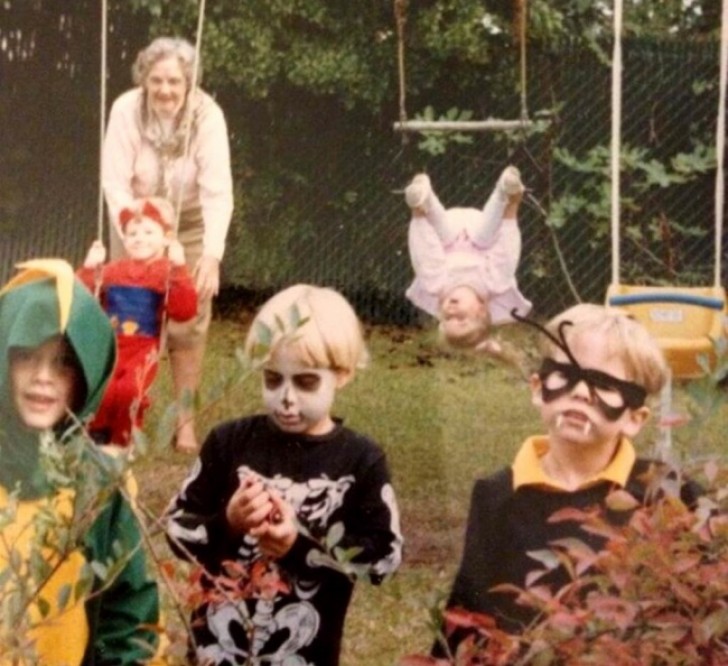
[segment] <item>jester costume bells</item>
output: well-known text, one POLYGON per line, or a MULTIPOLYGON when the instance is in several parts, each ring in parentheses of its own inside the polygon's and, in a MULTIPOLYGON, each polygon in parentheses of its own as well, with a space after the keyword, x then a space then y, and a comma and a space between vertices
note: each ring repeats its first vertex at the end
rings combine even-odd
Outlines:
MULTIPOLYGON (((115 363, 115 340, 108 318, 82 284, 74 278, 72 267, 62 260, 35 260, 20 265, 21 272, 0 291, 0 512, 5 520, 0 548, 0 571, 13 572, 0 581, 0 597, 6 599, 30 589, 32 598, 26 614, 20 613, 14 623, 23 649, 32 649, 43 665, 83 666, 100 663, 135 664, 150 660, 158 639, 150 627, 158 622, 158 596, 156 584, 147 577, 137 524, 130 506, 112 484, 109 491, 88 497, 89 479, 103 467, 106 454, 94 447, 86 447, 73 475, 60 480, 51 476, 41 448, 61 451, 82 434, 79 420, 91 414, 98 406, 115 363), (9 350, 19 347, 36 347, 62 334, 75 354, 82 377, 82 403, 76 407, 76 417, 56 426, 56 433, 40 433, 23 425, 15 411, 9 372, 9 350), (85 573, 87 563, 118 560, 120 551, 126 554, 117 574, 104 581, 94 578, 92 593, 77 597, 71 591, 85 573), (74 531, 68 527, 79 524, 86 516, 88 529, 74 531), (22 570, 22 586, 16 573, 18 560, 25 563, 22 570), (16 506, 10 496, 14 493, 18 500, 16 506)), ((14 657, 5 647, 0 655, 0 664, 14 657)))

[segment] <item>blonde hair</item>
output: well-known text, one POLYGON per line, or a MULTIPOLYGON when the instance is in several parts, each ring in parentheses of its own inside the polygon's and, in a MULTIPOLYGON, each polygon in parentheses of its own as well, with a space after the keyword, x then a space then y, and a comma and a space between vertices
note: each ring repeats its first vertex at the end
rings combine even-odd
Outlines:
MULTIPOLYGON (((187 40, 181 38, 159 37, 154 40, 146 47, 139 52, 132 67, 132 79, 135 85, 144 86, 150 71, 156 63, 170 57, 176 57, 185 78, 187 90, 191 90, 194 65, 196 56, 195 49, 187 40)), ((197 86, 201 81, 201 67, 198 67, 197 78, 197 86)))
MULTIPOLYGON (((669 369, 663 353, 655 339, 644 326, 622 310, 593 304, 578 304, 561 313, 548 322, 546 329, 559 339, 559 326, 564 322, 571 322, 572 325, 561 327, 566 344, 584 334, 597 332, 602 333, 609 339, 609 353, 618 356, 624 364, 629 380, 643 387, 650 396, 659 393, 667 380, 669 369)), ((542 350, 545 355, 552 355, 555 348, 553 341, 543 340, 542 350)))
POLYGON ((339 293, 333 289, 303 284, 297 284, 277 293, 264 304, 256 316, 247 335, 244 348, 246 355, 252 360, 259 360, 273 354, 283 345, 294 351, 302 363, 311 367, 326 368, 353 374, 357 368, 363 368, 369 360, 361 323, 349 302, 339 293))
POLYGON ((457 349, 469 349, 474 347, 485 340, 488 336, 490 325, 490 319, 487 312, 482 316, 469 318, 470 326, 465 328, 457 333, 447 332, 444 320, 441 320, 438 327, 438 333, 440 342, 457 349))

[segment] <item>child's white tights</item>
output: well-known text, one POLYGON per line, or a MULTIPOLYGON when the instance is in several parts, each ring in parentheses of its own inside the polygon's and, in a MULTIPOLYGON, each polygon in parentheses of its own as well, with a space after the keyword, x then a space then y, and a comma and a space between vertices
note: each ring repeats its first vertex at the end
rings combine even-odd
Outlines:
POLYGON ((477 247, 488 247, 493 241, 503 221, 503 216, 508 200, 506 195, 496 186, 489 197, 481 212, 483 214, 476 216, 446 216, 446 210, 433 190, 430 193, 425 217, 435 230, 444 247, 451 245, 464 230, 470 241, 477 247))

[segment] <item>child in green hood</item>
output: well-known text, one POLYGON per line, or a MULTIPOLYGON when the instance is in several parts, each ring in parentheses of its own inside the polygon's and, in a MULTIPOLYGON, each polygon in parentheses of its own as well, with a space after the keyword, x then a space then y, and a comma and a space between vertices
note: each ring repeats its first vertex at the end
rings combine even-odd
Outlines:
POLYGON ((0 658, 23 663, 35 659, 47 666, 73 666, 103 663, 126 664, 153 663, 159 640, 153 628, 160 621, 157 584, 148 578, 139 530, 132 509, 119 490, 108 456, 96 447, 82 445, 82 420, 95 412, 114 367, 116 353, 114 334, 106 314, 75 276, 72 267, 63 260, 47 259, 21 263, 20 272, 0 292, 0 513, 3 537, 0 543, 0 573, 13 572, 0 577, 0 598, 19 597, 16 607, 28 610, 13 621, 14 631, 0 637, 0 658), (79 455, 67 466, 54 469, 54 463, 75 450, 79 455), (27 562, 20 586, 16 561, 27 562), (107 567, 113 572, 101 580, 97 573, 107 567), (91 587, 77 594, 86 576, 91 587), (91 562, 104 564, 89 575, 91 562))

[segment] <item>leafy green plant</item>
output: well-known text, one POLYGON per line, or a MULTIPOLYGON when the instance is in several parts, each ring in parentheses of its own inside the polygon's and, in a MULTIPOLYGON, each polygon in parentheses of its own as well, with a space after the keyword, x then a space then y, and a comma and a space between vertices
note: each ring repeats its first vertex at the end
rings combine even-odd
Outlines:
MULTIPOLYGON (((606 538, 605 547, 595 552, 578 539, 565 539, 552 544, 552 549, 530 554, 542 567, 534 569, 525 588, 503 587, 501 591, 518 595, 518 602, 539 612, 539 619, 518 636, 501 631, 492 617, 459 610, 445 611, 444 619, 447 630, 466 629, 471 634, 446 661, 420 656, 402 659, 401 665, 444 664, 467 666, 478 664, 534 664, 539 666, 616 663, 635 666, 648 663, 696 665, 725 664, 728 657, 728 533, 727 503, 728 471, 710 462, 703 470, 709 489, 693 512, 672 493, 646 507, 625 492, 618 489, 607 498, 610 510, 632 512, 628 523, 617 528, 599 511, 562 510, 552 517, 552 521, 577 521, 588 531, 606 538), (538 584, 541 575, 557 567, 567 567, 573 580, 556 592, 538 584)), ((663 490, 675 481, 662 479, 663 490)))
POLYGON ((61 440, 50 434, 41 440, 40 461, 51 487, 47 498, 37 500, 30 514, 22 508, 15 491, 10 493, 0 512, 0 602, 2 609, 0 624, 0 653, 12 663, 32 664, 38 662, 34 644, 44 626, 57 622, 59 618, 103 592, 118 576, 136 550, 127 550, 116 543, 110 556, 103 561, 92 559, 84 563, 79 575, 72 583, 58 583, 56 574, 63 570, 73 570, 80 552, 84 550, 84 540, 114 492, 119 491, 131 502, 126 476, 128 460, 106 456, 84 433, 61 440))
MULTIPOLYGON (((705 281, 706 277, 684 265, 680 239, 705 238, 707 230, 684 225, 655 203, 659 201, 660 193, 667 188, 686 185, 707 174, 714 164, 714 151, 698 142, 692 152, 676 154, 666 161, 658 160, 643 148, 623 146, 620 159, 622 188, 620 194, 622 236, 629 245, 623 257, 622 273, 633 280, 643 281, 656 274, 674 282, 680 280, 690 283, 705 281), (646 209, 656 210, 650 217, 643 214, 646 209)), ((580 227, 587 225, 590 231, 588 244, 595 250, 611 232, 609 173, 610 154, 607 146, 597 146, 580 158, 567 149, 556 147, 554 151, 555 162, 573 173, 568 189, 552 200, 546 219, 547 224, 555 229, 569 228, 576 219, 580 227)))
MULTIPOLYGON (((418 145, 420 150, 434 156, 444 154, 449 147, 466 144, 472 144, 473 140, 472 136, 462 132, 424 131, 418 145)), ((467 121, 472 119, 473 113, 469 110, 461 110, 455 107, 450 108, 446 113, 437 116, 433 106, 427 106, 423 111, 415 116, 415 120, 430 121, 467 121)))

